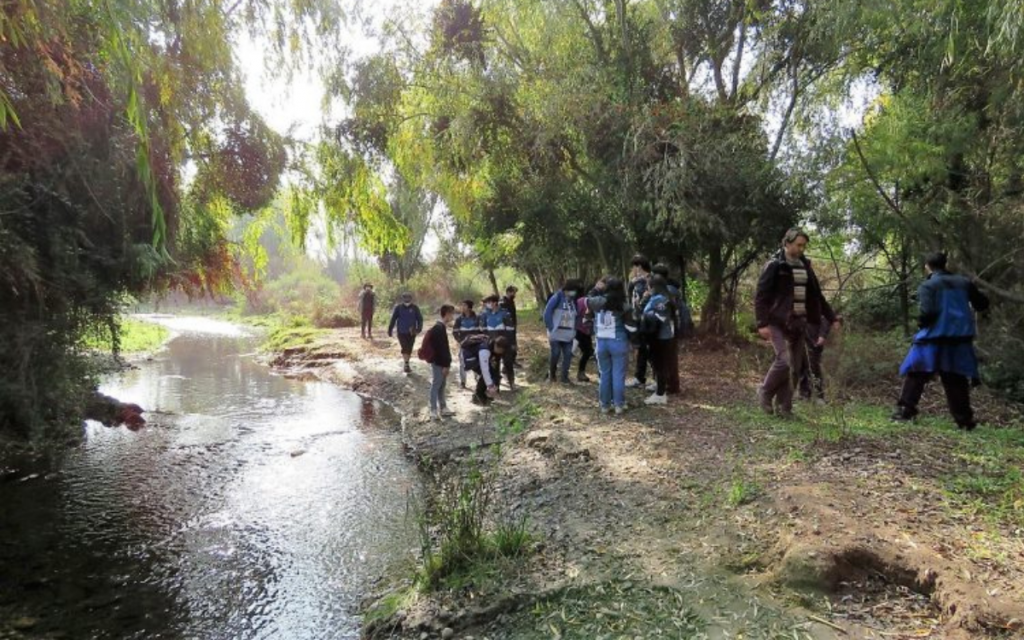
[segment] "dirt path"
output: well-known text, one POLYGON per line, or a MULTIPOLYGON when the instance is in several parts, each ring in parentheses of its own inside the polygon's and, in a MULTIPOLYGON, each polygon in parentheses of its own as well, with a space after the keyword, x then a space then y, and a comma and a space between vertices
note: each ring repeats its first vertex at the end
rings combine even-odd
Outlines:
MULTIPOLYGON (((351 330, 338 330, 308 345, 279 353, 273 364, 297 376, 313 375, 392 403, 403 413, 403 439, 410 454, 434 477, 486 466, 493 471, 493 510, 507 518, 525 517, 536 544, 528 556, 482 568, 429 593, 409 591, 367 633, 376 637, 543 638, 696 637, 899 638, 1024 637, 1024 496, 1003 490, 997 500, 1010 500, 996 516, 948 489, 952 481, 980 482, 1009 467, 985 468, 992 460, 971 453, 994 446, 1003 463, 1024 450, 1020 422, 964 435, 929 423, 896 429, 878 416, 885 412, 851 403, 799 408, 796 421, 782 423, 750 409, 761 355, 756 348, 689 348, 683 357, 683 395, 664 407, 644 408, 640 391, 630 392, 630 410, 619 417, 598 414, 595 383, 551 385, 538 379, 547 348, 540 334, 523 339, 520 358, 527 370, 518 393, 505 393, 487 410, 473 405, 452 374, 448 402, 456 417, 440 422, 427 420, 428 368, 418 361, 411 376, 402 375, 396 344, 387 340, 364 342, 351 330)), ((396 575, 392 587, 409 587, 406 576, 396 575)))

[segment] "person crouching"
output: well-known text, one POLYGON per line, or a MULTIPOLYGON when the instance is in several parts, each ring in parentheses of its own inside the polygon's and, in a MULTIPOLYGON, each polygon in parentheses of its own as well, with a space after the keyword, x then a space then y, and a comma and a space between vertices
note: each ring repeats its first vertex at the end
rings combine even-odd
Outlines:
POLYGON ((500 383, 500 368, 503 356, 509 351, 508 339, 503 336, 492 338, 486 335, 475 335, 468 338, 462 345, 463 357, 467 370, 477 374, 477 384, 472 400, 476 404, 485 406, 491 403, 498 390, 500 383))

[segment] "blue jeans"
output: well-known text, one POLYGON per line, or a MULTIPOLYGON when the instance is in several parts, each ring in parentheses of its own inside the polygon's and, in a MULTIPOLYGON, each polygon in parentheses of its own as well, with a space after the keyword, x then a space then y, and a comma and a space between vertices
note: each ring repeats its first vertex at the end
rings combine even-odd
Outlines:
POLYGON ((446 374, 445 369, 437 365, 431 364, 432 376, 432 382, 430 392, 430 411, 446 410, 445 387, 446 389, 446 374))
POLYGON ((549 341, 550 349, 550 361, 549 363, 550 373, 553 379, 560 359, 561 359, 561 380, 565 381, 569 379, 569 373, 572 357, 572 341, 565 342, 549 341))
POLYGON ((602 407, 608 407, 612 405, 619 407, 625 407, 625 383, 629 352, 630 348, 628 340, 606 339, 599 338, 597 342, 597 358, 601 375, 599 386, 599 397, 602 407))

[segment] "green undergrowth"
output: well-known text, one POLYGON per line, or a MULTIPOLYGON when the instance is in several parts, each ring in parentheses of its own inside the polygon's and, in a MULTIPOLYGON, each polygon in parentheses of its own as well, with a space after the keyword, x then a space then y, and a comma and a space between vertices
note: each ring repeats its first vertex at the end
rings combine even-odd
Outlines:
MULTIPOLYGON (((793 418, 786 420, 764 415, 756 407, 744 406, 729 407, 726 412, 736 425, 750 433, 755 443, 747 456, 777 460, 802 461, 812 457, 821 445, 850 443, 851 448, 867 440, 888 448, 922 448, 931 455, 944 451, 955 470, 942 477, 942 488, 952 508, 997 525, 1024 526, 1024 427, 1018 423, 1002 427, 980 426, 972 432, 961 431, 949 418, 937 416, 919 417, 914 423, 900 423, 889 420, 890 408, 854 403, 819 406, 799 403, 793 418)), ((733 489, 741 496, 744 491, 733 489)))
POLYGON ((421 560, 414 581, 420 589, 427 592, 442 589, 457 589, 489 582, 515 566, 515 561, 532 551, 534 540, 524 516, 494 509, 495 475, 493 467, 483 467, 472 459, 467 469, 437 479, 437 488, 427 506, 417 517, 420 532, 421 560))
MULTIPOLYGON (((120 320, 119 325, 120 354, 124 355, 156 351, 169 339, 171 334, 169 330, 161 325, 133 318, 127 317, 120 320)), ((112 352, 112 340, 109 333, 104 332, 100 335, 87 336, 86 343, 87 348, 99 351, 112 352)))
POLYGON ((670 588, 635 585, 627 581, 616 581, 594 585, 568 588, 538 601, 531 607, 517 614, 512 623, 496 637, 529 640, 557 638, 587 640, 602 638, 670 638, 675 639, 702 638, 707 624, 693 609, 682 592, 670 588))

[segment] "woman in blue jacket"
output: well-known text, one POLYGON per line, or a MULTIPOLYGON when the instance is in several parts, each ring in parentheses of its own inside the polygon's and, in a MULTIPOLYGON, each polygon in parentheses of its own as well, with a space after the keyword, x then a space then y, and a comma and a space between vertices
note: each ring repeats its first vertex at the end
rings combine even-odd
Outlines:
POLYGON ((608 277, 603 280, 586 300, 588 309, 594 313, 593 331, 597 341, 597 358, 600 372, 599 391, 600 408, 602 413, 608 413, 614 405, 615 414, 621 414, 625 408, 626 374, 630 348, 629 334, 625 320, 628 312, 625 284, 620 278, 608 277))
POLYGON ((561 290, 557 291, 549 300, 545 308, 543 317, 548 335, 550 347, 549 381, 555 382, 560 359, 561 364, 560 381, 565 384, 571 384, 569 373, 572 357, 572 343, 575 336, 576 306, 576 298, 579 294, 581 286, 577 280, 567 280, 561 290))

